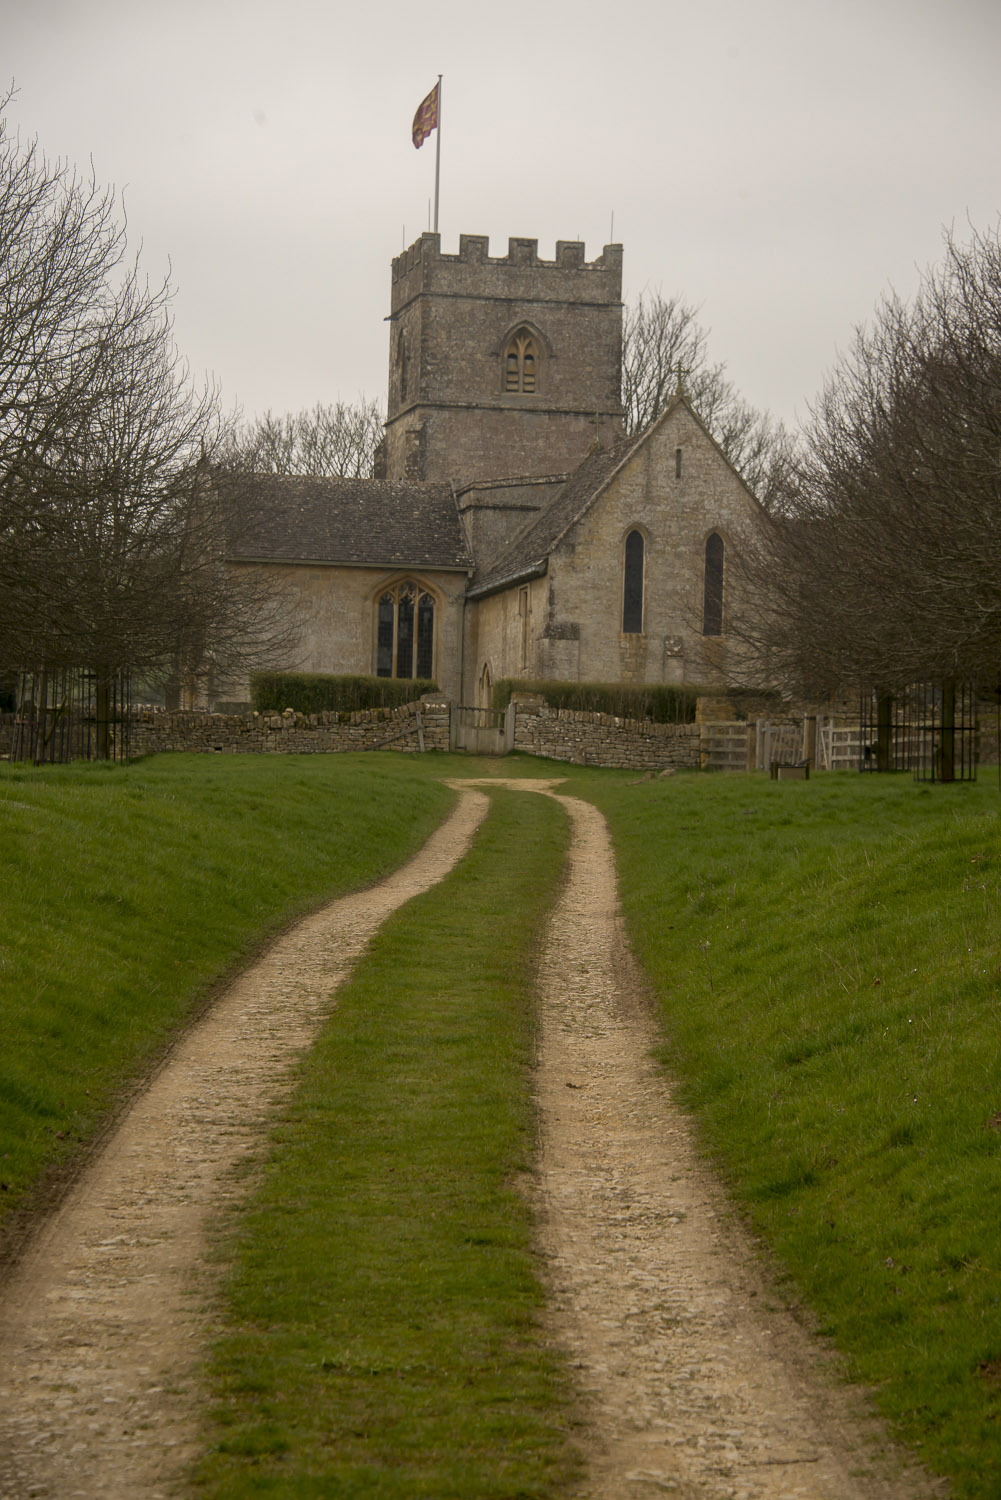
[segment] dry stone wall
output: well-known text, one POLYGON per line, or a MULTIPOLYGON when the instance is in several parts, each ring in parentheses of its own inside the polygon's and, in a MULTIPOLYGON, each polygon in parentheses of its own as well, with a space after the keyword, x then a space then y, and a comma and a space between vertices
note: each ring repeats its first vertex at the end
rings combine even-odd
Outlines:
MULTIPOLYGON (((447 699, 427 695, 422 701, 391 710, 370 710, 344 715, 332 712, 304 716, 287 709, 283 714, 233 715, 139 709, 130 724, 130 754, 134 756, 172 751, 215 753, 332 753, 383 748, 412 753, 449 749, 450 704, 447 699)), ((527 696, 516 701, 514 748, 540 757, 580 764, 643 770, 675 768, 697 769, 700 765, 702 730, 699 725, 664 725, 599 713, 559 710, 548 707, 541 699, 527 696)))
POLYGON ((699 769, 701 762, 701 726, 694 724, 674 725, 627 719, 603 713, 549 708, 542 700, 525 696, 516 700, 514 749, 541 757, 579 764, 636 770, 699 769))
POLYGON ((134 756, 171 751, 230 753, 334 753, 382 748, 412 753, 434 749, 448 751, 450 707, 447 699, 426 695, 421 701, 392 709, 374 709, 345 714, 330 712, 306 715, 287 710, 281 714, 226 715, 203 712, 170 712, 154 709, 137 709, 130 726, 130 754, 134 756))

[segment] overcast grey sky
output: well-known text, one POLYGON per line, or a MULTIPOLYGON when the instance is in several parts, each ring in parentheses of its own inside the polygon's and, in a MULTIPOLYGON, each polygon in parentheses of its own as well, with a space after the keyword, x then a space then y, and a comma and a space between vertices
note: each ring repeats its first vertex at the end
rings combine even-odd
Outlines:
POLYGON ((212 372, 226 404, 253 413, 384 393, 390 258, 426 228, 434 171, 434 136, 417 153, 409 140, 412 114, 442 72, 442 250, 456 251, 460 232, 490 234, 492 254, 504 254, 509 235, 537 237, 547 258, 557 239, 584 238, 591 260, 613 233, 625 248, 626 299, 648 286, 700 303, 712 348, 746 398, 790 421, 803 416, 835 355, 889 283, 905 294, 940 251, 942 225, 992 227, 1001 208, 1001 7, 996 0, 583 0, 378 0, 171 0, 1 0, 3 71, 17 86, 7 125, 124 190, 131 235, 151 276, 173 268, 177 342, 196 373, 212 372))

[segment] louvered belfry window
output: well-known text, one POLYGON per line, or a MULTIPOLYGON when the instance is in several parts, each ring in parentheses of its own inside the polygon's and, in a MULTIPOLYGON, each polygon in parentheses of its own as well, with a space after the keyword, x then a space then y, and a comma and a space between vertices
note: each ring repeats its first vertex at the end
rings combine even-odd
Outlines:
POLYGON ((505 379, 505 391, 509 393, 534 394, 537 390, 538 349, 533 335, 526 329, 519 329, 509 338, 504 355, 505 379))
POLYGON ((377 675, 384 677, 418 678, 429 679, 433 677, 434 648, 434 599, 411 580, 406 580, 380 595, 377 608, 377 675))

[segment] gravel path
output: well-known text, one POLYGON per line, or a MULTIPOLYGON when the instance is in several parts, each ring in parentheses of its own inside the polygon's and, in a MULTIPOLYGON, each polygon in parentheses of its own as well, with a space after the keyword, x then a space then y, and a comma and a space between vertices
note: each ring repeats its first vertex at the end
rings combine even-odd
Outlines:
POLYGON ((261 1141, 269 1111, 288 1084, 290 1065, 314 1035, 329 1008, 331 993, 343 982, 379 925, 399 906, 443 877, 465 852, 489 804, 483 793, 469 793, 413 861, 378 886, 332 903, 294 927, 227 990, 208 1015, 184 1037, 8 1280, 0 1300, 0 1497, 4 1500, 163 1500, 198 1449, 199 1394, 194 1375, 203 1344, 206 1277, 203 1260, 207 1223, 241 1188, 235 1168, 261 1141))
POLYGON ((689 1127, 651 1053, 656 1041, 640 981, 620 933, 613 858, 605 819, 591 804, 560 796, 573 824, 568 880, 551 924, 540 970, 541 1025, 537 1079, 542 1130, 537 1203, 550 1286, 552 1335, 569 1351, 589 1408, 590 1470, 580 1495, 591 1500, 640 1500, 665 1493, 686 1500, 914 1500, 943 1492, 884 1448, 853 1394, 835 1383, 815 1346, 770 1290, 716 1183, 696 1155, 689 1127))
MULTIPOLYGON (((574 829, 567 881, 542 955, 538 1085, 542 1137, 535 1195, 551 1294, 550 1335, 567 1348, 579 1376, 589 1427, 589 1474, 578 1500, 638 1500, 664 1493, 690 1500, 918 1500, 943 1492, 915 1471, 892 1478, 851 1395, 833 1383, 804 1333, 771 1295, 714 1182, 698 1161, 688 1129, 649 1053, 654 1041, 647 1007, 619 931, 614 867, 604 819, 590 804, 560 796, 574 829)), ((0 1497, 4 1500, 166 1500, 198 1448, 197 1362, 204 1342, 206 1223, 241 1191, 235 1167, 261 1140, 270 1107, 288 1084, 290 1063, 316 1032, 331 999, 380 923, 399 905, 443 876, 465 851, 487 806, 479 785, 553 794, 560 782, 490 779, 452 782, 462 793, 457 809, 413 862, 380 886, 328 906, 292 930, 230 988, 209 1015, 185 1037, 16 1269, 0 1296, 0 1497)))

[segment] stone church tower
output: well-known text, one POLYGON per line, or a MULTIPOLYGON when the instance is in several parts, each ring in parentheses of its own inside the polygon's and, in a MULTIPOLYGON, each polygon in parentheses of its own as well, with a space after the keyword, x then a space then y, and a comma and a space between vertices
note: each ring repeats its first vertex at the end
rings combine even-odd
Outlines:
POLYGON ((605 446, 621 431, 621 245, 607 245, 596 262, 585 263, 583 242, 557 241, 555 261, 539 261, 536 239, 511 239, 506 257, 490 257, 487 236, 461 235, 458 255, 441 255, 439 234, 426 233, 393 262, 388 410, 383 474, 388 480, 455 481, 461 484, 510 476, 550 475, 575 470, 598 437, 605 446))

